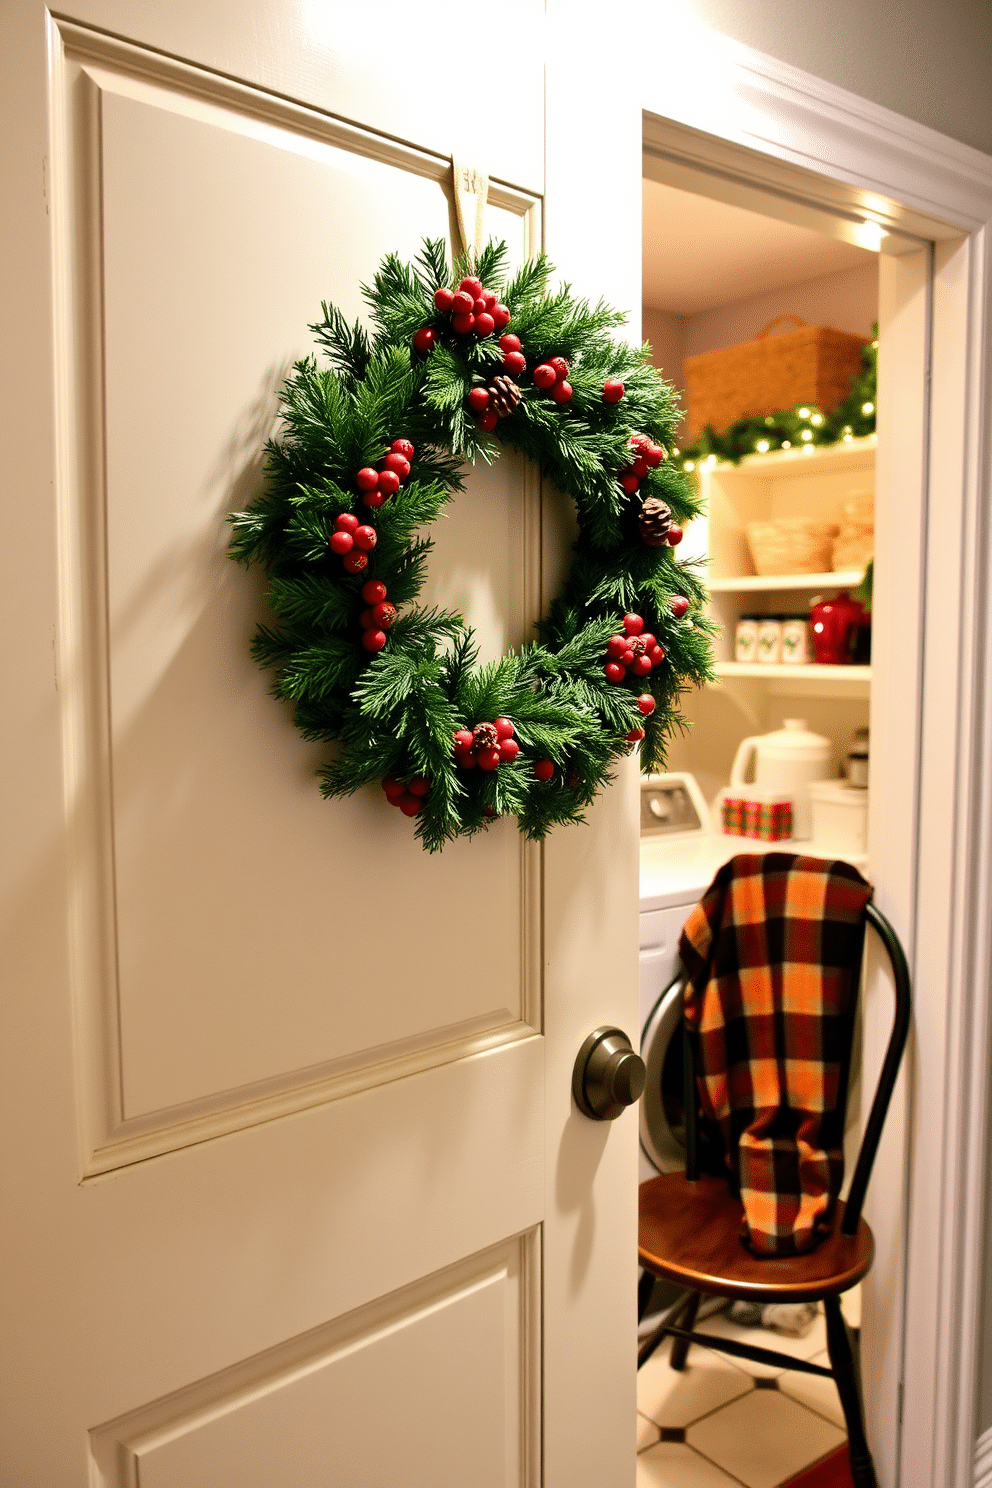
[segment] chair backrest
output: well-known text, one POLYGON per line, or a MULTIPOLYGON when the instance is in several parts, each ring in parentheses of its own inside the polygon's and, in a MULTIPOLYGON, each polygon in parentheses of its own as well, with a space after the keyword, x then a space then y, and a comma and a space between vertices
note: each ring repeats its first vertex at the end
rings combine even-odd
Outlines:
MULTIPOLYGON (((856 1162, 841 1227, 842 1232, 853 1235, 857 1231, 867 1187, 905 1046, 911 1018, 911 989, 909 971, 904 951, 891 924, 870 901, 865 908, 864 920, 880 937, 891 963, 895 990, 895 1005, 892 1031, 856 1162)), ((683 1071, 685 1086, 686 1154, 686 1180, 695 1182, 699 1176, 699 1140, 695 1058, 692 1042, 684 1027, 683 1036, 683 1071)), ((856 1005, 856 1000, 851 1009, 852 1029, 856 1005)))

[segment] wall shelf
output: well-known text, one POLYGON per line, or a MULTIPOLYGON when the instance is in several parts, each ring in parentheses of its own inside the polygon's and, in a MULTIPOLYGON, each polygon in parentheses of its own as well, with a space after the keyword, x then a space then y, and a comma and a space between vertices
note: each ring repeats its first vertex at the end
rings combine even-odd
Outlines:
POLYGON ((716 662, 715 667, 718 676, 757 678, 780 681, 784 679, 826 681, 854 681, 871 683, 871 665, 786 664, 758 663, 743 663, 734 661, 716 662))
POLYGON ((865 578, 862 570, 849 570, 824 573, 765 576, 757 575, 711 578, 706 582, 710 592, 740 593, 751 592, 755 593, 792 590, 810 590, 859 587, 865 578))

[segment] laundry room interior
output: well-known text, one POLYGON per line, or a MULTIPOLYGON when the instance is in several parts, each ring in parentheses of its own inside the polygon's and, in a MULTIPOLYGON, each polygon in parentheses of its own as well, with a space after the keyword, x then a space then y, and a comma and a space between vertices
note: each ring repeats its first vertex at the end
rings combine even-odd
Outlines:
MULTIPOLYGON (((819 403, 809 393, 730 411, 716 427, 792 410, 793 438, 751 430, 736 461, 705 450, 704 426, 720 406, 722 357, 742 384, 740 355, 762 359, 773 341, 813 348, 812 356, 838 353, 845 397, 877 354, 880 237, 861 224, 798 225, 793 208, 768 198, 768 215, 736 202, 732 186, 713 178, 713 197, 681 188, 664 161, 647 161, 643 190, 643 331, 655 365, 680 393, 685 414, 674 458, 697 478, 708 509, 685 530, 680 555, 699 559, 715 622, 715 681, 683 698, 689 729, 670 743, 666 775, 642 778, 640 881, 640 1025, 647 1080, 641 1107, 640 1182, 684 1166, 683 1071, 678 945, 683 924, 722 864, 737 853, 779 849, 847 862, 867 873, 875 437, 873 400, 860 404, 863 420, 821 442, 819 429, 841 397, 819 403)), ((772 1488, 799 1480, 844 1448, 844 1419, 833 1382, 735 1360, 694 1347, 686 1367, 673 1366, 671 1338, 638 1375, 639 1488, 687 1483, 772 1488)), ((822 1317, 808 1309, 737 1304, 737 1311, 700 1316, 702 1328, 820 1361, 827 1359, 822 1317)), ((854 1055, 845 1142, 849 1175, 859 1138, 858 1054, 854 1055)), ((657 1282, 638 1331, 645 1338, 680 1294, 657 1282)), ((849 1326, 859 1328, 858 1289, 843 1304, 849 1326)))

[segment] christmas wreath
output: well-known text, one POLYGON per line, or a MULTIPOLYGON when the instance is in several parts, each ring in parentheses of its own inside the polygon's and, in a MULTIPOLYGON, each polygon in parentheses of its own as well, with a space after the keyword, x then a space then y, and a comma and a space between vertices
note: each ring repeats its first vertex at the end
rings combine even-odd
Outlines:
POLYGON ((579 821, 618 757, 640 744, 642 770, 661 767, 668 737, 681 726, 680 695, 709 677, 711 623, 702 615, 703 589, 694 565, 676 560, 682 524, 700 509, 693 483, 668 458, 679 416, 673 391, 647 362, 645 350, 617 343, 610 333, 624 317, 548 286, 552 268, 543 254, 511 275, 505 243, 448 264, 442 241, 427 241, 413 266, 388 255, 364 295, 371 310, 372 333, 325 303, 314 332, 328 362, 298 361, 281 392, 282 437, 268 442, 265 489, 246 511, 232 514, 234 559, 264 564, 273 619, 259 625, 252 642, 253 658, 274 672, 273 693, 295 706, 295 722, 307 739, 336 743, 335 758, 320 771, 324 796, 344 795, 377 782, 431 851, 511 814, 532 839, 559 823, 579 821), (503 444, 536 460, 543 474, 576 503, 579 531, 568 581, 537 627, 539 639, 480 668, 472 632, 458 613, 416 605, 432 544, 425 531, 461 486, 464 462, 495 461, 503 444))

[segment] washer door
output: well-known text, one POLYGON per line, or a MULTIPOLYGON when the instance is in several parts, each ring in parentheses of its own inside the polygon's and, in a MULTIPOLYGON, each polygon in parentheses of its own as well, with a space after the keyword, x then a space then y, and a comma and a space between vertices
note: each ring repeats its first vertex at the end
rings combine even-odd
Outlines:
POLYGON ((681 1035, 682 1005, 682 978, 676 977, 660 995, 643 1026, 640 1052, 646 1066, 646 1084, 639 1108, 640 1136, 641 1147, 648 1160, 660 1174, 685 1169, 685 1155, 682 1042, 681 1035))

